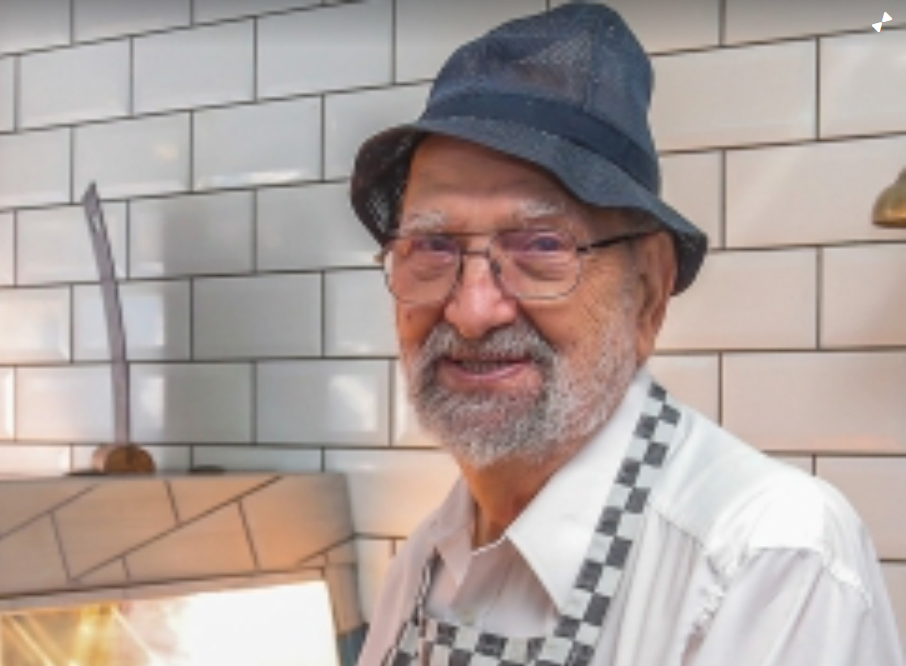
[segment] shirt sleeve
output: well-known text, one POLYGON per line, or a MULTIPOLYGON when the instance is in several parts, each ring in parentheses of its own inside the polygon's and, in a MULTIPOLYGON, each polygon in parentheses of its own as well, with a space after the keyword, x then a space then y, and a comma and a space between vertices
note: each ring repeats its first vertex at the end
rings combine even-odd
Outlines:
POLYGON ((683 666, 866 666, 904 666, 903 654, 878 566, 872 561, 865 576, 857 577, 826 562, 820 552, 790 549, 764 551, 753 555, 727 586, 712 617, 693 638, 682 662, 683 666))

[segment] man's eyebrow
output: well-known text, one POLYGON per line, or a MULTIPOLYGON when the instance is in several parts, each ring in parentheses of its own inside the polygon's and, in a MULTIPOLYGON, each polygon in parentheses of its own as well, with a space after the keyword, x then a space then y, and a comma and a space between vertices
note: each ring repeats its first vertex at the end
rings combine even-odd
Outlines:
POLYGON ((400 230, 409 233, 431 233, 440 231, 447 225, 447 217, 440 211, 432 211, 416 212, 406 216, 401 222, 400 226, 400 230))
POLYGON ((562 215, 566 210, 566 204, 561 200, 531 198, 527 198, 521 202, 515 215, 515 219, 521 222, 530 222, 539 219, 562 215))

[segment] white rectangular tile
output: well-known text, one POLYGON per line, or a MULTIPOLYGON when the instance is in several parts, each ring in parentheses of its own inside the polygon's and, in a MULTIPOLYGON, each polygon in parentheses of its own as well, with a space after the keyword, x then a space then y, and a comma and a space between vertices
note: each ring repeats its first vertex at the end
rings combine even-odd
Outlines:
MULTIPOLYGON (((145 282, 120 285, 119 292, 123 315, 128 358, 135 360, 184 360, 190 357, 190 288, 188 282, 145 282)), ((103 304, 99 286, 77 286, 74 290, 73 318, 74 346, 73 353, 75 360, 106 360, 110 358, 103 304)))
POLYGON ((80 195, 91 181, 96 181, 102 197, 118 197, 167 193, 189 189, 189 117, 186 113, 168 116, 153 117, 78 127, 75 131, 75 191, 80 195))
POLYGON ((253 23, 248 21, 152 35, 136 39, 134 44, 135 108, 138 113, 251 100, 254 95, 254 46, 253 23))
POLYGON ((707 234, 710 248, 723 247, 722 213, 723 199, 723 168, 721 156, 718 152, 670 155, 661 158, 662 190, 662 198, 707 234))
POLYGON ((108 365, 74 366, 18 368, 16 380, 16 402, 17 436, 23 440, 37 440, 73 442, 84 441, 92 442, 111 441, 113 434, 113 406, 111 388, 111 371, 108 365))
POLYGON ((243 472, 247 471, 300 472, 320 471, 322 454, 319 450, 309 449, 269 448, 258 446, 229 446, 202 445, 192 447, 192 457, 194 466, 209 466, 220 467, 225 470, 243 472))
POLYGON ((815 89, 815 45, 811 42, 791 42, 657 57, 653 58, 656 83, 650 117, 658 150, 689 149, 814 138, 816 108, 815 89))
POLYGON ((361 271, 327 272, 325 279, 325 352, 327 356, 394 355, 398 352, 395 331, 393 300, 387 289, 382 271, 378 270, 361 271))
POLYGON ((307 361, 265 362, 258 365, 257 384, 257 435, 260 442, 334 445, 343 444, 382 446, 387 445, 389 434, 389 366, 387 361, 364 361, 307 361))
MULTIPOLYGON (((57 282, 99 282, 99 275, 84 210, 79 206, 18 212, 17 228, 17 268, 19 284, 37 284, 57 282)), ((119 202, 104 202, 103 209, 110 245, 119 278, 125 275, 126 255, 126 205, 119 202)))
MULTIPOLYGON (((682 49, 698 48, 717 45, 719 39, 720 5, 719 0, 649 0, 645 3, 634 0, 606 0, 605 4, 616 10, 636 34, 646 51, 650 53, 682 49)), ((551 7, 565 4, 570 0, 553 0, 551 7)))
POLYGON ((377 605, 379 594, 388 571, 393 557, 391 540, 383 539, 360 538, 355 541, 356 563, 356 569, 358 580, 359 600, 363 616, 368 623, 373 620, 377 605))
POLYGON ((199 279, 194 284, 193 313, 194 349, 196 358, 311 356, 319 354, 321 349, 321 277, 316 275, 272 275, 268 276, 199 279))
POLYGON ((0 363, 22 363, 66 361, 70 358, 70 292, 68 288, 47 289, 9 289, 0 291, 0 342, 0 363))
POLYGON ((149 364, 133 365, 131 376, 132 385, 131 402, 133 436, 136 442, 213 443, 250 442, 252 431, 251 392, 252 370, 248 364, 182 364, 149 364))
POLYGON ((901 645, 906 646, 906 563, 882 563, 881 569, 894 614, 899 630, 901 645))
POLYGON ((545 10, 544 0, 496 0, 492 3, 479 0, 461 0, 455 3, 442 0, 397 0, 396 53, 396 76, 399 81, 434 78, 449 55, 460 45, 481 35, 506 20, 545 10))
POLYGON ((846 30, 864 30, 876 34, 870 28, 870 24, 880 19, 885 11, 890 11, 892 5, 886 0, 861 0, 857 3, 846 0, 823 0, 819 3, 783 0, 760 0, 756 3, 748 0, 727 0, 725 12, 725 38, 728 43, 747 41, 758 41, 799 36, 831 33, 846 30))
POLYGON ((17 102, 16 92, 15 77, 16 60, 11 57, 6 58, 0 58, 0 132, 4 132, 13 130, 15 126, 15 110, 17 102))
POLYGON ((728 349, 814 348, 817 340, 816 312, 817 276, 817 257, 814 249, 735 252, 714 253, 706 258, 694 288, 670 302, 664 325, 657 342, 659 350, 728 349))
POLYGON ((0 208, 61 203, 70 201, 70 131, 66 129, 51 130, 0 136, 0 208))
POLYGON ((58 45, 68 44, 70 40, 70 0, 4 0, 0 5, 0 53, 13 52, 58 45))
POLYGON ((0 213, 0 285, 4 286, 13 284, 15 280, 15 221, 12 213, 0 213))
MULTIPOLYGON (((150 455, 154 462, 156 473, 185 473, 191 466, 191 450, 190 446, 166 445, 158 445, 158 446, 142 444, 141 448, 150 455)), ((72 469, 78 471, 85 471, 93 469, 93 456, 97 448, 96 446, 72 446, 72 469)))
POLYGON ((24 56, 20 58, 21 127, 32 127, 122 116, 129 114, 130 76, 130 46, 126 40, 87 45, 69 49, 49 51, 24 56))
POLYGON ((368 2, 334 6, 263 18, 258 21, 258 91, 261 98, 389 83, 391 79, 391 43, 393 6, 391 0, 372 0, 368 2))
POLYGON ((409 398, 405 378, 400 361, 393 362, 393 393, 394 397, 393 414, 393 429, 392 442, 394 446, 424 448, 436 448, 438 443, 435 437, 422 428, 409 398))
POLYGON ((902 415, 903 397, 906 393, 906 352, 863 352, 728 354, 724 356, 723 379, 723 423, 729 430, 765 450, 796 452, 902 453, 906 450, 906 420, 902 415))
POLYGON ((728 247, 748 247, 799 244, 816 244, 904 237, 903 231, 876 228, 870 221, 871 210, 878 194, 895 180, 904 163, 903 157, 906 153, 906 137, 887 138, 734 151, 727 153, 727 204, 726 243, 728 247), (853 168, 861 163, 872 168, 853 168))
POLYGON ((292 187, 284 187, 259 190, 257 200, 257 267, 263 270, 283 270, 362 266, 375 266, 374 257, 380 248, 352 211, 349 204, 347 183, 326 183, 292 187))
POLYGON ((658 355, 651 358, 647 364, 652 376, 680 401, 685 403, 697 410, 715 422, 720 421, 720 362, 717 355, 658 355))
POLYGON ((355 530, 358 534, 407 537, 419 522, 442 501, 458 476, 456 465, 446 453, 439 451, 356 451, 328 450, 326 464, 327 470, 344 473, 347 478, 355 530))
POLYGON ((906 57, 906 30, 884 30, 879 34, 874 33, 843 36, 821 40, 820 129, 821 136, 846 135, 906 131, 906 57))
POLYGON ((26 444, 5 444, 0 447, 0 477, 13 478, 22 477, 59 476, 71 471, 70 458, 70 447, 66 445, 28 443, 26 444))
POLYGON ((855 458, 818 456, 816 468, 818 476, 825 479, 842 491, 852 503, 866 524, 875 544, 879 557, 887 559, 906 559, 906 530, 902 529, 906 521, 906 504, 902 500, 903 489, 906 485, 906 458, 901 457, 855 458))
POLYGON ((144 0, 73 0, 74 31, 76 40, 81 41, 117 35, 136 33, 152 30, 189 25, 191 21, 191 0, 155 0, 151 2, 144 0))
POLYGON ((130 205, 130 272, 132 277, 161 277, 185 275, 251 272, 252 267, 253 217, 253 200, 251 192, 225 192, 213 194, 193 195, 132 201, 130 205))
POLYGON ((830 347, 848 346, 895 345, 906 346, 906 317, 902 308, 892 305, 902 300, 903 288, 906 283, 906 243, 893 245, 879 244, 824 249, 822 271, 821 344, 830 347))
POLYGON ((428 94, 428 87, 423 85, 396 87, 359 92, 329 95, 325 98, 325 177, 330 178, 348 177, 351 173, 355 157, 361 143, 372 135, 391 126, 413 121, 421 114, 428 94))
POLYGON ((12 439, 15 434, 15 372, 13 368, 0 367, 0 439, 5 440, 12 439))
POLYGON ((260 14, 291 9, 307 7, 320 4, 320 0, 195 0, 194 9, 195 22, 205 22, 260 14))
POLYGON ((204 111, 195 116, 194 176, 196 189, 266 185, 317 179, 321 172, 321 104, 318 99, 305 98, 293 100, 204 111))

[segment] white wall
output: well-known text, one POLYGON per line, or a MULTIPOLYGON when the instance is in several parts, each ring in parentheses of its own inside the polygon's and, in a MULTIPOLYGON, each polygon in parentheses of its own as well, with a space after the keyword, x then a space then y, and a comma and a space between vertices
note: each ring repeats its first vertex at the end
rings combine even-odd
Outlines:
MULTIPOLYGON (((451 483, 453 466, 417 433, 403 401, 396 366, 390 301, 370 260, 376 248, 347 207, 346 190, 352 155, 362 137, 417 114, 435 70, 453 46, 505 18, 544 9, 546 0, 459 1, 383 0, 337 4, 300 0, 41 0, 0 0, 0 473, 59 473, 87 466, 95 444, 112 436, 104 328, 88 238, 77 203, 88 181, 99 181, 123 286, 131 363, 133 432, 166 471, 213 463, 232 469, 339 470, 350 474, 364 566, 362 593, 368 606, 395 544, 451 483)), ((833 481, 847 493, 868 522, 906 627, 906 232, 877 230, 868 221, 873 198, 906 164, 906 29, 895 19, 879 34, 869 27, 885 11, 906 20, 906 12, 874 0, 807 9, 779 0, 755 3, 742 0, 615 1, 653 54, 658 83, 651 117, 663 156, 666 197, 710 232, 714 249, 697 285, 673 304, 653 369, 677 394, 758 446, 833 481)))

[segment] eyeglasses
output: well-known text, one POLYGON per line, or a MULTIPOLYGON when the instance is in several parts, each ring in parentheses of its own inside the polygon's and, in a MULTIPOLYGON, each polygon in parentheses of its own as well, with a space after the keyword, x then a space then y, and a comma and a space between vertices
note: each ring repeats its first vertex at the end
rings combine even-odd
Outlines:
POLYGON ((484 250, 465 250, 458 237, 482 235, 477 233, 418 233, 401 235, 390 240, 374 258, 383 266, 388 288, 397 300, 405 303, 423 305, 440 303, 448 298, 461 278, 464 256, 486 256, 499 287, 507 294, 520 300, 551 300, 567 296, 580 282, 584 255, 595 249, 602 249, 653 234, 659 230, 636 231, 579 245, 572 234, 564 230, 540 228, 502 230, 492 234, 484 250))

